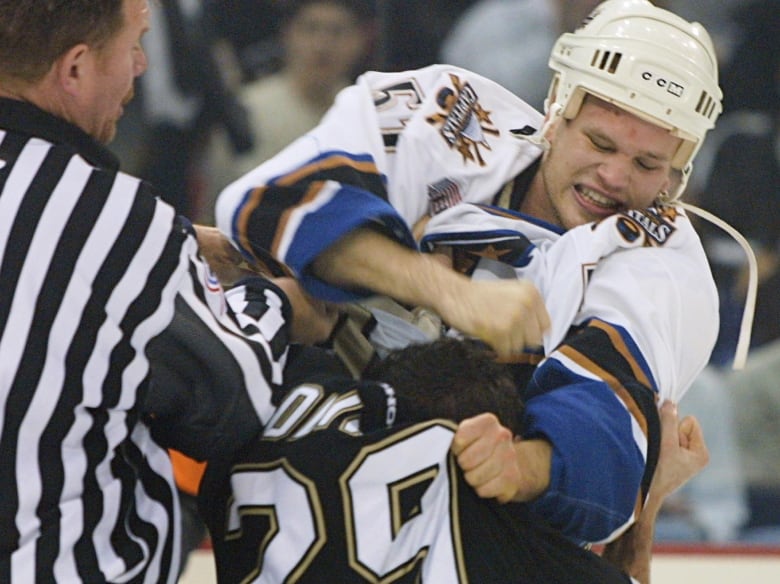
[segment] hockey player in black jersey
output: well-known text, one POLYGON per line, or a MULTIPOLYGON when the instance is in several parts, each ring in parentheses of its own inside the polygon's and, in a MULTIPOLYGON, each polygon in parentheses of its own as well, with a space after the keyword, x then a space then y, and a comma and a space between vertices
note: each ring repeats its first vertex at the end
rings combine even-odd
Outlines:
MULTIPOLYGON (((565 538, 524 505, 483 499, 466 483, 450 448, 457 422, 485 415, 516 437, 522 436, 520 399, 507 368, 494 362, 494 354, 479 343, 446 338, 395 352, 368 371, 363 381, 354 381, 331 354, 319 349, 293 347, 286 370, 285 392, 279 395, 277 412, 260 437, 243 448, 232 460, 214 461, 209 466, 201 488, 201 508, 211 534, 220 582, 367 582, 592 583, 630 582, 630 578, 613 564, 565 538)), ((619 565, 634 568, 626 561, 642 549, 648 553, 653 530, 643 534, 645 547, 628 544, 610 555, 619 565)), ((641 519, 633 529, 644 527, 641 519)))

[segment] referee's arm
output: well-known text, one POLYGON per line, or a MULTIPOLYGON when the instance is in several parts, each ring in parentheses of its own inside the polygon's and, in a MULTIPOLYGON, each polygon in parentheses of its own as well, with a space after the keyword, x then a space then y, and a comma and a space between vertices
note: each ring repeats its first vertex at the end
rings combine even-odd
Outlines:
POLYGON ((282 372, 290 339, 292 308, 286 294, 268 279, 258 277, 248 278, 225 294, 205 262, 198 255, 195 237, 189 228, 181 259, 189 263, 187 273, 175 299, 175 314, 169 326, 148 345, 147 352, 151 365, 149 390, 144 400, 143 414, 157 442, 199 460, 225 455, 256 434, 271 415, 273 391, 282 383, 282 372))

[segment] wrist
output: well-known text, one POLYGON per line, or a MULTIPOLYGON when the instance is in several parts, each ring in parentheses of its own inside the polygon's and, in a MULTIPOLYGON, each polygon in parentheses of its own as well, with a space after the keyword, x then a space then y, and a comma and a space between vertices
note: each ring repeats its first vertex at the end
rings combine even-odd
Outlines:
POLYGON ((429 309, 443 317, 453 314, 457 310, 462 308, 464 298, 467 292, 465 288, 470 283, 469 279, 441 261, 431 254, 420 254, 420 268, 419 273, 424 276, 417 279, 420 285, 418 293, 418 300, 415 304, 429 309))
POLYGON ((541 496, 550 487, 552 462, 552 445, 545 439, 520 440, 515 441, 514 445, 519 473, 518 487, 512 500, 516 502, 529 502, 541 496))

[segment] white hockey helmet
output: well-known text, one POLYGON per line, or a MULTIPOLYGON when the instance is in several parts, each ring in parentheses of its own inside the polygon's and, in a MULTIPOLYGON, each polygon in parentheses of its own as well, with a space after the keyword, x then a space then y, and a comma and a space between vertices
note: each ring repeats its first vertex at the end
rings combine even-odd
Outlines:
POLYGON ((666 10, 657 7, 646 0, 607 0, 593 10, 576 31, 563 34, 554 45, 549 64, 555 72, 546 103, 547 111, 555 102, 565 118, 576 117, 586 93, 597 96, 657 125, 668 129, 684 141, 672 160, 672 167, 682 172, 680 186, 668 198, 674 200, 684 191, 693 159, 722 110, 722 92, 718 84, 718 64, 713 44, 706 30, 699 23, 691 23, 666 10))

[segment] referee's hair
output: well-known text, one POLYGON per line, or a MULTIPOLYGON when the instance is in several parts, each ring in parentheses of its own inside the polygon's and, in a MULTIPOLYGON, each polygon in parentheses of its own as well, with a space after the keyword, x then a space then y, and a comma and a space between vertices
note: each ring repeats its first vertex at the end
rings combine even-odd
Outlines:
POLYGON ((100 49, 106 46, 109 40, 120 31, 124 23, 123 0, 72 0, 55 2, 38 0, 0 0, 0 81, 7 83, 11 81, 33 83, 41 79, 59 57, 78 44, 85 43, 93 49, 100 49))
POLYGON ((399 406, 405 413, 404 418, 414 422, 437 418, 447 418, 456 422, 486 412, 494 413, 502 424, 518 435, 524 406, 508 366, 496 362, 496 355, 481 342, 445 337, 429 343, 412 345, 390 353, 387 357, 372 365, 364 374, 364 378, 389 384, 395 391, 399 406))

